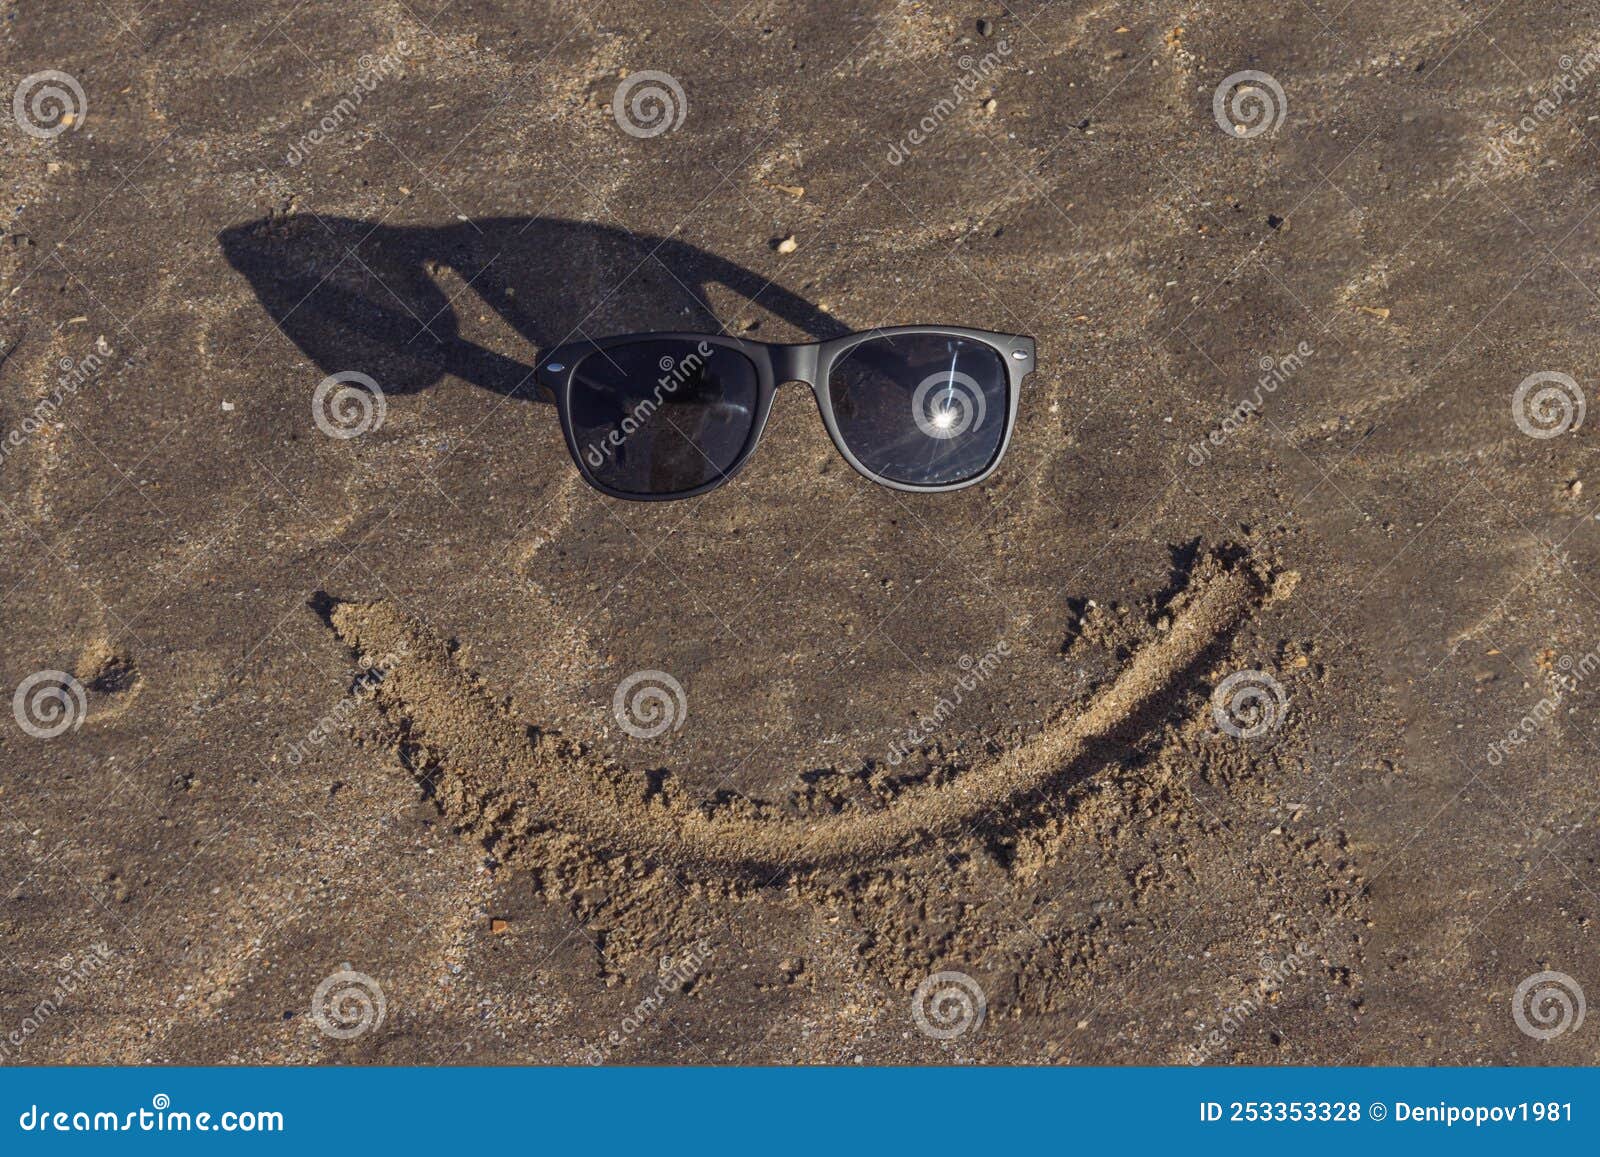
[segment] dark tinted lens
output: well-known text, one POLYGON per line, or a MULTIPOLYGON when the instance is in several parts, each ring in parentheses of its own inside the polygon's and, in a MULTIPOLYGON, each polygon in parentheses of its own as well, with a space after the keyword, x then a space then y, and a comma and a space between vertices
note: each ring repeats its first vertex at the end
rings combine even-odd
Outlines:
POLYGON ((935 486, 961 482, 982 473, 997 457, 1007 424, 1009 407, 1007 370, 998 351, 984 343, 935 333, 873 338, 852 348, 835 363, 828 380, 833 412, 843 441, 867 469, 885 478, 911 485, 935 486))
POLYGON ((664 494, 691 490, 720 478, 739 460, 753 430, 760 393, 757 367, 744 355, 726 347, 689 340, 652 339, 596 351, 577 364, 568 398, 570 418, 579 453, 593 476, 607 487, 627 493, 664 494))

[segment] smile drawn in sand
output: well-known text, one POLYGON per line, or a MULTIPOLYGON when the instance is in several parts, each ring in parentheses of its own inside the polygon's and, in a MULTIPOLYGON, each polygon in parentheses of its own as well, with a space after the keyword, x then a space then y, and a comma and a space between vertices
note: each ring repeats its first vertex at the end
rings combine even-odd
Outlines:
POLYGON ((639 782, 631 789, 610 780, 570 741, 515 721, 457 662, 446 643, 386 602, 343 602, 320 595, 315 604, 330 626, 364 664, 405 646, 410 654, 374 688, 375 703, 397 737, 401 756, 433 790, 443 813, 467 833, 491 839, 553 829, 603 854, 637 854, 688 872, 728 879, 764 881, 791 872, 870 862, 915 851, 932 840, 960 833, 1050 784, 1089 755, 1091 745, 1114 735, 1171 688, 1256 606, 1290 592, 1293 576, 1273 577, 1247 560, 1228 562, 1213 554, 1194 568, 1187 588, 1172 601, 1170 628, 1138 650, 1125 667, 1078 712, 1065 714, 1019 745, 939 786, 912 787, 880 809, 816 816, 730 814, 677 803, 639 782))

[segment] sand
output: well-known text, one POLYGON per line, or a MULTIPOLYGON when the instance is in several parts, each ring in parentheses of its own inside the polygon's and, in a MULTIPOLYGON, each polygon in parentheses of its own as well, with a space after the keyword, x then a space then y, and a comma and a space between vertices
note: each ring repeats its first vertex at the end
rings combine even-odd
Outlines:
MULTIPOLYGON (((328 610, 331 625, 365 667, 384 676, 373 681, 374 696, 396 735, 401 761, 421 768, 424 785, 440 795, 447 818, 467 829, 545 825, 563 831, 600 855, 634 852, 681 871, 771 882, 801 868, 849 869, 933 840, 971 830, 1023 797, 1050 792, 1054 779, 1071 773, 1094 741, 1103 741, 1178 679, 1233 626, 1264 582, 1244 568, 1221 569, 1196 567, 1197 588, 1160 638, 1147 644, 1080 712, 1070 713, 984 766, 971 768, 948 783, 909 791, 881 810, 853 810, 826 821, 774 818, 763 821, 711 816, 693 807, 653 807, 642 775, 616 790, 582 765, 582 753, 534 731, 531 738, 499 711, 466 673, 455 670, 445 645, 428 638, 387 604, 339 604, 328 610)), ((496 833, 485 837, 492 846, 502 838, 496 833)))
POLYGON ((1562 419, 1595 360, 1592 28, 1549 6, 1072 4, 583 9, 461 0, 433 14, 399 3, 335 9, 273 1, 74 11, 7 5, 0 44, 8 86, 52 68, 73 77, 87 105, 54 136, 0 121, 0 639, 0 692, 59 672, 64 730, 43 739, 0 714, 0 1061, 348 1063, 1596 1063, 1595 1021, 1539 1041, 1512 1016, 1519 984, 1552 970, 1595 992, 1597 549, 1592 417, 1562 419), (700 328, 783 342, 919 320, 1033 335, 1039 346, 1006 462, 983 486, 927 497, 875 488, 840 460, 803 389, 781 389, 760 450, 734 483, 691 503, 621 504, 585 488, 528 376, 541 351, 573 336, 700 328), (652 71, 674 78, 684 106, 657 134, 624 131, 613 98, 652 71), (962 1032, 927 1032, 929 977, 960 972, 987 1012, 962 1032), (668 676, 669 725, 642 739, 613 706, 637 674, 668 676), (383 1021, 328 1032, 328 981, 382 994, 383 1021), (382 413, 315 407, 321 382, 355 372, 381 384, 382 413), (1213 101, 1227 76, 1260 71, 1244 102, 1213 101))

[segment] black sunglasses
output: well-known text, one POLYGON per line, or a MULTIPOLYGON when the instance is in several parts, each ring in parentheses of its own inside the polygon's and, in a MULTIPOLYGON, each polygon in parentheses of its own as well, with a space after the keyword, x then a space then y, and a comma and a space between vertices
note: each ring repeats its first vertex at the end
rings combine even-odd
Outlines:
POLYGON ((947 492, 980 482, 995 469, 1013 433, 1022 379, 1034 368, 1034 339, 946 326, 900 326, 857 333, 818 343, 787 345, 692 333, 645 333, 570 343, 552 350, 539 369, 540 382, 553 393, 570 453, 586 481, 607 496, 633 500, 677 499, 702 494, 726 482, 742 467, 758 444, 778 383, 798 380, 812 387, 828 434, 851 467, 872 480, 899 490, 947 492))

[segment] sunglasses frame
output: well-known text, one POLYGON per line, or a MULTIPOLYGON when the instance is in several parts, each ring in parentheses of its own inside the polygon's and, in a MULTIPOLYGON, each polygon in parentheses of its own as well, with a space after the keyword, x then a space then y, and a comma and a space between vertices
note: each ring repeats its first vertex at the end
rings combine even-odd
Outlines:
POLYGON ((879 484, 897 490, 922 493, 955 491, 977 484, 995 472, 1009 445, 1016 421, 1022 381, 1035 368, 1036 344, 1033 338, 955 326, 909 325, 861 331, 814 343, 784 344, 758 342, 724 335, 676 331, 635 333, 564 344, 550 351, 537 369, 539 383, 552 393, 570 454, 586 483, 607 496, 630 501, 667 501, 695 497, 724 485, 742 470, 760 443, 778 386, 798 381, 811 387, 826 429, 837 450, 857 473, 879 484), (613 348, 648 340, 681 340, 728 348, 745 355, 757 369, 759 394, 750 434, 733 463, 712 480, 690 489, 659 494, 618 490, 603 483, 592 473, 579 447, 571 416, 570 397, 577 368, 587 356, 613 348), (1008 398, 1005 430, 993 457, 977 475, 954 483, 919 485, 891 480, 868 469, 848 448, 834 416, 829 385, 832 368, 843 355, 866 341, 912 335, 935 335, 967 339, 993 347, 1007 368, 1008 398))

